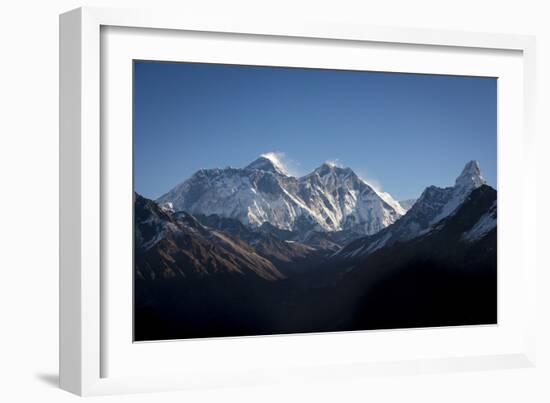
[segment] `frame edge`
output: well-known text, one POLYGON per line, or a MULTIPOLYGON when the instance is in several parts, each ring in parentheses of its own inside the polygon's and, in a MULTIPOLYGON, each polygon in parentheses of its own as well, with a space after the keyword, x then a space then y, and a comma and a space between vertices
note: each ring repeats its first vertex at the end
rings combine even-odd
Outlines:
POLYGON ((82 13, 79 8, 60 15, 59 20, 59 167, 59 316, 59 386, 63 389, 76 394, 82 394, 82 351, 81 302, 82 298, 81 287, 81 196, 80 190, 81 186, 81 127, 82 63, 81 56, 82 38, 81 31, 82 13))

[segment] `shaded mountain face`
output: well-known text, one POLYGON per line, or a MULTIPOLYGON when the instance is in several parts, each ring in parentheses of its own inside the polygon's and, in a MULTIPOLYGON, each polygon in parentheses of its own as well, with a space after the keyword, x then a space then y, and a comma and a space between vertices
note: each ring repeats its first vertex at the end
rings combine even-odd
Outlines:
POLYGON ((345 294, 356 309, 364 313, 351 319, 350 326, 360 328, 385 328, 497 323, 497 264, 496 191, 490 187, 482 184, 471 192, 454 213, 441 220, 425 234, 381 249, 356 262, 339 283, 336 295, 345 294))
MULTIPOLYGON (((239 221, 233 218, 222 217, 215 215, 206 216, 202 215, 195 216, 201 223, 210 228, 222 231, 235 238, 247 243, 261 256, 272 262, 273 265, 286 276, 291 276, 297 273, 302 272, 313 266, 318 265, 328 257, 328 253, 322 248, 316 248, 306 244, 297 241, 298 235, 293 232, 278 229, 265 222, 260 228, 251 228, 246 226, 239 221)), ((175 213, 178 215, 183 213, 175 213)))
POLYGON ((277 163, 267 157, 261 157, 243 169, 229 168, 200 170, 189 179, 159 198, 157 202, 162 205, 170 205, 175 211, 185 211, 194 215, 213 215, 236 219, 247 226, 256 228, 268 223, 278 229, 297 232, 304 236, 310 231, 332 232, 339 231, 348 231, 364 235, 376 233, 399 219, 405 212, 401 205, 385 193, 377 191, 357 176, 351 169, 338 167, 330 164, 324 164, 306 176, 299 178, 288 176, 277 163))
POLYGON ((210 229, 202 224, 192 216, 186 213, 181 213, 176 217, 172 212, 161 208, 154 202, 135 194, 134 208, 135 222, 135 269, 137 278, 143 280, 151 280, 176 278, 185 279, 198 279, 216 275, 260 278, 267 281, 273 281, 284 278, 281 272, 268 260, 261 256, 248 244, 223 232, 210 229))
POLYGON ((373 235, 357 239, 349 244, 337 253, 338 257, 345 259, 357 259, 368 255, 381 248, 392 245, 397 242, 409 240, 422 235, 428 231, 440 221, 453 214, 469 195, 474 190, 487 183, 480 172, 479 164, 475 161, 468 162, 462 172, 457 178, 454 186, 445 188, 433 186, 428 187, 405 215, 393 225, 373 235))

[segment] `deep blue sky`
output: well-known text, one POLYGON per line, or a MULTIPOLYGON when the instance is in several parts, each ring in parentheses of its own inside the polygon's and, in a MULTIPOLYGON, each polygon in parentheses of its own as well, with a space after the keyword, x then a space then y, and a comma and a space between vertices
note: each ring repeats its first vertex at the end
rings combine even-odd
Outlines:
POLYGON ((337 160, 339 164, 349 167, 399 200, 418 197, 427 185, 450 186, 468 160, 479 160, 484 175, 492 186, 496 186, 496 79, 488 78, 261 67, 136 61, 134 75, 135 190, 147 197, 156 198, 190 176, 200 168, 243 167, 265 152, 281 152, 297 176, 306 174, 327 160, 337 160))

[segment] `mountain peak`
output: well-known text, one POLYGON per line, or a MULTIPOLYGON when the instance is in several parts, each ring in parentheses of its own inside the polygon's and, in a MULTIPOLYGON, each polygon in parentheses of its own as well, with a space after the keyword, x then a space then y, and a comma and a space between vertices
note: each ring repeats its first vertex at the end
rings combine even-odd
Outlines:
POLYGON ((255 160, 244 168, 249 169, 265 171, 275 173, 282 175, 288 176, 284 166, 276 155, 275 153, 267 153, 261 155, 255 160))
POLYGON ((353 171, 349 168, 345 168, 333 162, 327 161, 313 171, 320 175, 318 176, 324 176, 332 172, 335 172, 336 174, 345 173, 349 173, 353 171))
POLYGON ((457 178, 455 182, 455 186, 465 188, 476 188, 486 183, 486 181, 482 174, 479 163, 478 161, 472 160, 467 163, 461 173, 457 178))

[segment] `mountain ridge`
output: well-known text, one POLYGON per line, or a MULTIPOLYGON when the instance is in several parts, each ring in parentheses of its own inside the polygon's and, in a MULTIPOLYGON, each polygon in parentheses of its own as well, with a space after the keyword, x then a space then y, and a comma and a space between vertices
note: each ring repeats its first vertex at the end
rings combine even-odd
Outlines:
POLYGON ((144 281, 160 279, 181 278, 198 279, 217 274, 229 276, 251 276, 269 281, 273 281, 284 278, 283 274, 268 260, 256 252, 250 245, 223 232, 213 230, 203 225, 193 216, 183 212, 176 216, 172 213, 163 209, 154 202, 135 193, 134 200, 135 234, 134 240, 136 259, 135 270, 138 278, 144 281))
POLYGON ((373 235, 360 238, 355 240, 339 251, 334 255, 343 259, 354 259, 366 256, 383 247, 390 246, 396 242, 408 240, 424 234, 432 228, 439 222, 454 213, 474 190, 483 186, 489 187, 481 172, 478 161, 469 161, 456 179, 454 186, 443 188, 435 186, 428 186, 403 217, 393 225, 386 228, 373 235))

